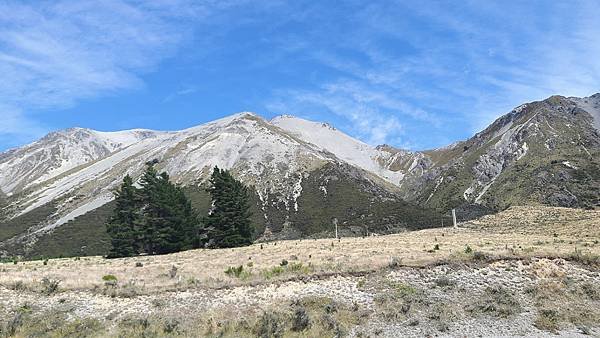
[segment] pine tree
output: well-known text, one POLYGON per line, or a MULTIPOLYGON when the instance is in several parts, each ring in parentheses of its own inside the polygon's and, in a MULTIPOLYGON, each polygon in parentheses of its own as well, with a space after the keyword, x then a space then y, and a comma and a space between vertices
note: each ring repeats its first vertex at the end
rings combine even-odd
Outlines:
POLYGON ((251 244, 254 230, 250 220, 251 213, 250 212, 249 191, 241 182, 237 180, 227 171, 215 167, 212 174, 208 191, 211 195, 213 206, 211 213, 206 218, 205 222, 207 241, 207 246, 212 247, 220 247, 222 248, 243 246, 251 244))
POLYGON ((144 204, 144 215, 142 243, 144 243, 144 252, 151 254, 165 254, 193 248, 196 242, 198 224, 196 215, 189 201, 180 187, 176 186, 170 182, 168 174, 164 173, 158 174, 152 163, 149 163, 141 181, 144 204))
POLYGON ((140 208, 140 197, 137 190, 133 185, 133 179, 128 175, 124 177, 122 185, 115 193, 115 198, 116 206, 112 216, 107 225, 107 231, 111 239, 111 248, 107 256, 108 258, 125 257, 129 257, 135 255, 139 252, 138 241, 138 233, 141 219, 140 208))

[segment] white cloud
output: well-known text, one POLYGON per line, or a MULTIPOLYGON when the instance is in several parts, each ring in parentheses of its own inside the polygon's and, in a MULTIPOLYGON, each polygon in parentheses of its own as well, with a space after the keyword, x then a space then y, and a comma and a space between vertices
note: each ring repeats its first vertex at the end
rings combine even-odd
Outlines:
POLYGON ((164 103, 170 102, 176 98, 182 96, 184 96, 196 93, 198 89, 194 87, 187 87, 183 89, 181 89, 165 97, 162 101, 164 103))
MULTIPOLYGON (((459 4, 437 1, 426 5, 372 2, 367 6, 362 6, 345 19, 343 34, 332 34, 328 31, 318 31, 312 35, 314 44, 306 46, 302 52, 320 64, 336 70, 352 81, 324 78, 298 98, 296 90, 278 90, 273 100, 288 107, 311 98, 313 103, 320 100, 337 102, 334 108, 328 103, 329 109, 354 121, 354 111, 365 111, 364 116, 393 116, 408 129, 417 121, 427 122, 431 127, 426 131, 442 135, 437 140, 443 140, 444 127, 475 132, 521 103, 545 98, 551 95, 584 96, 600 91, 600 2, 583 0, 574 2, 490 2, 472 1, 459 4), (280 102, 291 101, 286 105, 280 102)), ((390 130, 384 137, 388 142, 395 137, 409 143, 419 143, 427 133, 415 134, 397 134, 390 130)))
POLYGON ((33 119, 24 113, 35 110, 70 106, 80 99, 138 88, 144 84, 139 75, 151 70, 172 54, 191 32, 191 27, 187 21, 191 16, 206 15, 210 6, 200 3, 192 4, 188 1, 156 1, 149 2, 111 0, 107 1, 57 1, 23 2, 9 1, 0 3, 0 73, 4 79, 0 83, 0 101, 4 104, 0 109, 3 120, 0 133, 34 137, 43 132, 44 128, 36 124, 33 119))

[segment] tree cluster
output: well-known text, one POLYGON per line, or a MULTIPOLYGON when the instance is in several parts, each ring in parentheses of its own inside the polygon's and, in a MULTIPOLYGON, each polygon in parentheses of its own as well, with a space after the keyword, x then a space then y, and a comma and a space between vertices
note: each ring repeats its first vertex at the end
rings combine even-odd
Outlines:
POLYGON ((171 183, 167 173, 159 173, 154 166, 155 162, 147 163, 147 168, 140 180, 140 189, 135 186, 132 178, 128 175, 123 179, 123 183, 115 193, 115 209, 107 224, 107 231, 111 239, 111 248, 107 256, 111 258, 132 256, 140 254, 166 254, 203 246, 212 248, 241 246, 252 244, 253 228, 250 221, 248 189, 227 171, 215 168, 211 177, 208 190, 212 200, 212 208, 207 216, 200 218, 181 187, 171 183))

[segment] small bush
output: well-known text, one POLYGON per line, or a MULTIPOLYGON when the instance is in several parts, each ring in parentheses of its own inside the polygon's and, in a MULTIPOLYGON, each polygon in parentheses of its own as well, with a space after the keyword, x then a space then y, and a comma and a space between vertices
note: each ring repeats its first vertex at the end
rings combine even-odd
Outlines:
POLYGON ((392 257, 389 264, 388 265, 389 268, 397 268, 401 265, 402 259, 403 258, 396 257, 392 257))
POLYGON ((251 271, 245 270, 243 265, 239 265, 241 266, 233 267, 229 267, 225 272, 226 275, 244 280, 245 279, 249 278, 251 275, 251 271))
POLYGON ((106 275, 102 277, 102 279, 105 283, 105 286, 109 287, 113 287, 117 285, 118 284, 118 280, 116 276, 112 275, 106 275))
POLYGON ((473 257, 472 257, 474 260, 483 261, 488 259, 488 255, 483 252, 479 251, 474 251, 473 253, 473 257))
POLYGON ((294 313, 292 321, 292 325, 291 329, 294 331, 303 331, 309 328, 311 324, 309 315, 305 308, 303 307, 297 307, 294 313))
POLYGON ((466 245, 464 252, 464 253, 469 254, 471 254, 473 251, 469 245, 466 245))
POLYGON ((229 267, 225 272, 225 274, 231 277, 234 277, 239 278, 243 271, 244 270, 243 265, 241 265, 237 267, 229 267))
POLYGON ((438 278, 434 281, 434 282, 436 286, 441 287, 450 287, 455 285, 457 283, 445 276, 443 276, 438 278))
POLYGON ((264 271, 263 272, 263 276, 268 279, 270 279, 279 276, 285 272, 284 268, 280 266, 276 266, 272 268, 264 271))
POLYGON ((440 250, 440 248, 439 244, 435 244, 433 248, 434 251, 436 251, 440 250))
POLYGON ((402 298, 407 298, 411 297, 417 293, 417 289, 414 287, 408 284, 400 283, 399 283, 391 285, 396 292, 396 294, 402 298))
POLYGON ((487 314, 498 317, 503 317, 505 318, 517 313, 521 312, 521 307, 519 303, 510 292, 508 289, 501 287, 488 287, 485 291, 483 296, 466 308, 473 314, 487 314))
POLYGON ((135 267, 143 267, 144 266, 142 262, 136 262, 135 267))
POLYGON ((278 338, 283 337, 285 330, 285 320, 281 314, 273 312, 264 312, 260 319, 258 321, 255 328, 255 334, 259 337, 271 338, 269 337, 278 338))
POLYGON ((62 282, 60 280, 56 280, 45 277, 42 280, 42 293, 49 295, 53 294, 57 292, 59 288, 59 284, 62 282))
POLYGON ((556 310, 548 309, 540 309, 536 318, 534 322, 534 326, 541 330, 544 330, 552 332, 556 332, 559 328, 559 315, 556 310))
POLYGON ((288 265, 288 269, 290 272, 297 273, 306 274, 311 272, 312 271, 312 267, 303 265, 303 263, 299 262, 295 262, 288 265))
POLYGON ((280 266, 281 266, 283 267, 288 265, 288 261, 285 259, 283 259, 280 264, 280 266))
POLYGON ((178 270, 178 268, 174 265, 173 265, 170 270, 169 273, 169 277, 173 279, 174 278, 176 277, 178 270))
POLYGON ((10 285, 10 289, 14 290, 15 291, 23 291, 27 290, 27 288, 24 282, 20 280, 19 280, 10 285))
MULTIPOLYGON (((23 315, 21 312, 17 312, 12 319, 7 325, 6 328, 6 337, 11 337, 15 336, 19 328, 22 326, 23 322, 23 315)), ((3 333, 3 330, 0 330, 0 334, 3 333)), ((2 328, 1 326, 0 329, 2 328)))
POLYGON ((163 325, 163 329, 164 333, 171 334, 177 333, 178 329, 180 324, 178 320, 173 318, 170 318, 166 320, 163 325))
POLYGON ((108 282, 116 282, 118 280, 117 277, 111 274, 107 275, 104 275, 102 278, 103 281, 108 282))

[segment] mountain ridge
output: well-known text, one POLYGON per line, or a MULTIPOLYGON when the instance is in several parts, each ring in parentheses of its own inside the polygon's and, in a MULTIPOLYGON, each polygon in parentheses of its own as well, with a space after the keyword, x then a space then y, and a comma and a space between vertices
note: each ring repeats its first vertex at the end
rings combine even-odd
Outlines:
POLYGON ((592 208, 600 206, 600 200, 594 192, 600 185, 600 137, 596 124, 600 93, 586 98, 571 98, 556 96, 518 106, 470 138, 441 148, 423 151, 410 151, 386 145, 372 146, 345 134, 328 124, 286 115, 267 120, 254 113, 243 112, 179 131, 156 131, 144 129, 104 132, 83 128, 74 128, 53 132, 33 143, 0 154, 0 220, 0 228, 15 218, 27 216, 52 204, 53 212, 40 212, 40 221, 16 237, 0 239, 0 251, 5 243, 35 243, 36 239, 105 205, 113 199, 112 192, 126 173, 138 178, 146 161, 159 159, 158 169, 168 172, 176 183, 192 188, 203 202, 202 187, 214 165, 227 169, 254 189, 260 233, 256 235, 263 238, 304 237, 328 230, 333 219, 339 219, 349 233, 359 234, 371 226, 363 223, 368 219, 374 231, 390 232, 413 227, 435 226, 443 213, 458 207, 463 219, 521 204, 539 204, 592 208), (380 208, 387 203, 391 211, 380 208), (357 200, 349 195, 363 196, 357 200))

